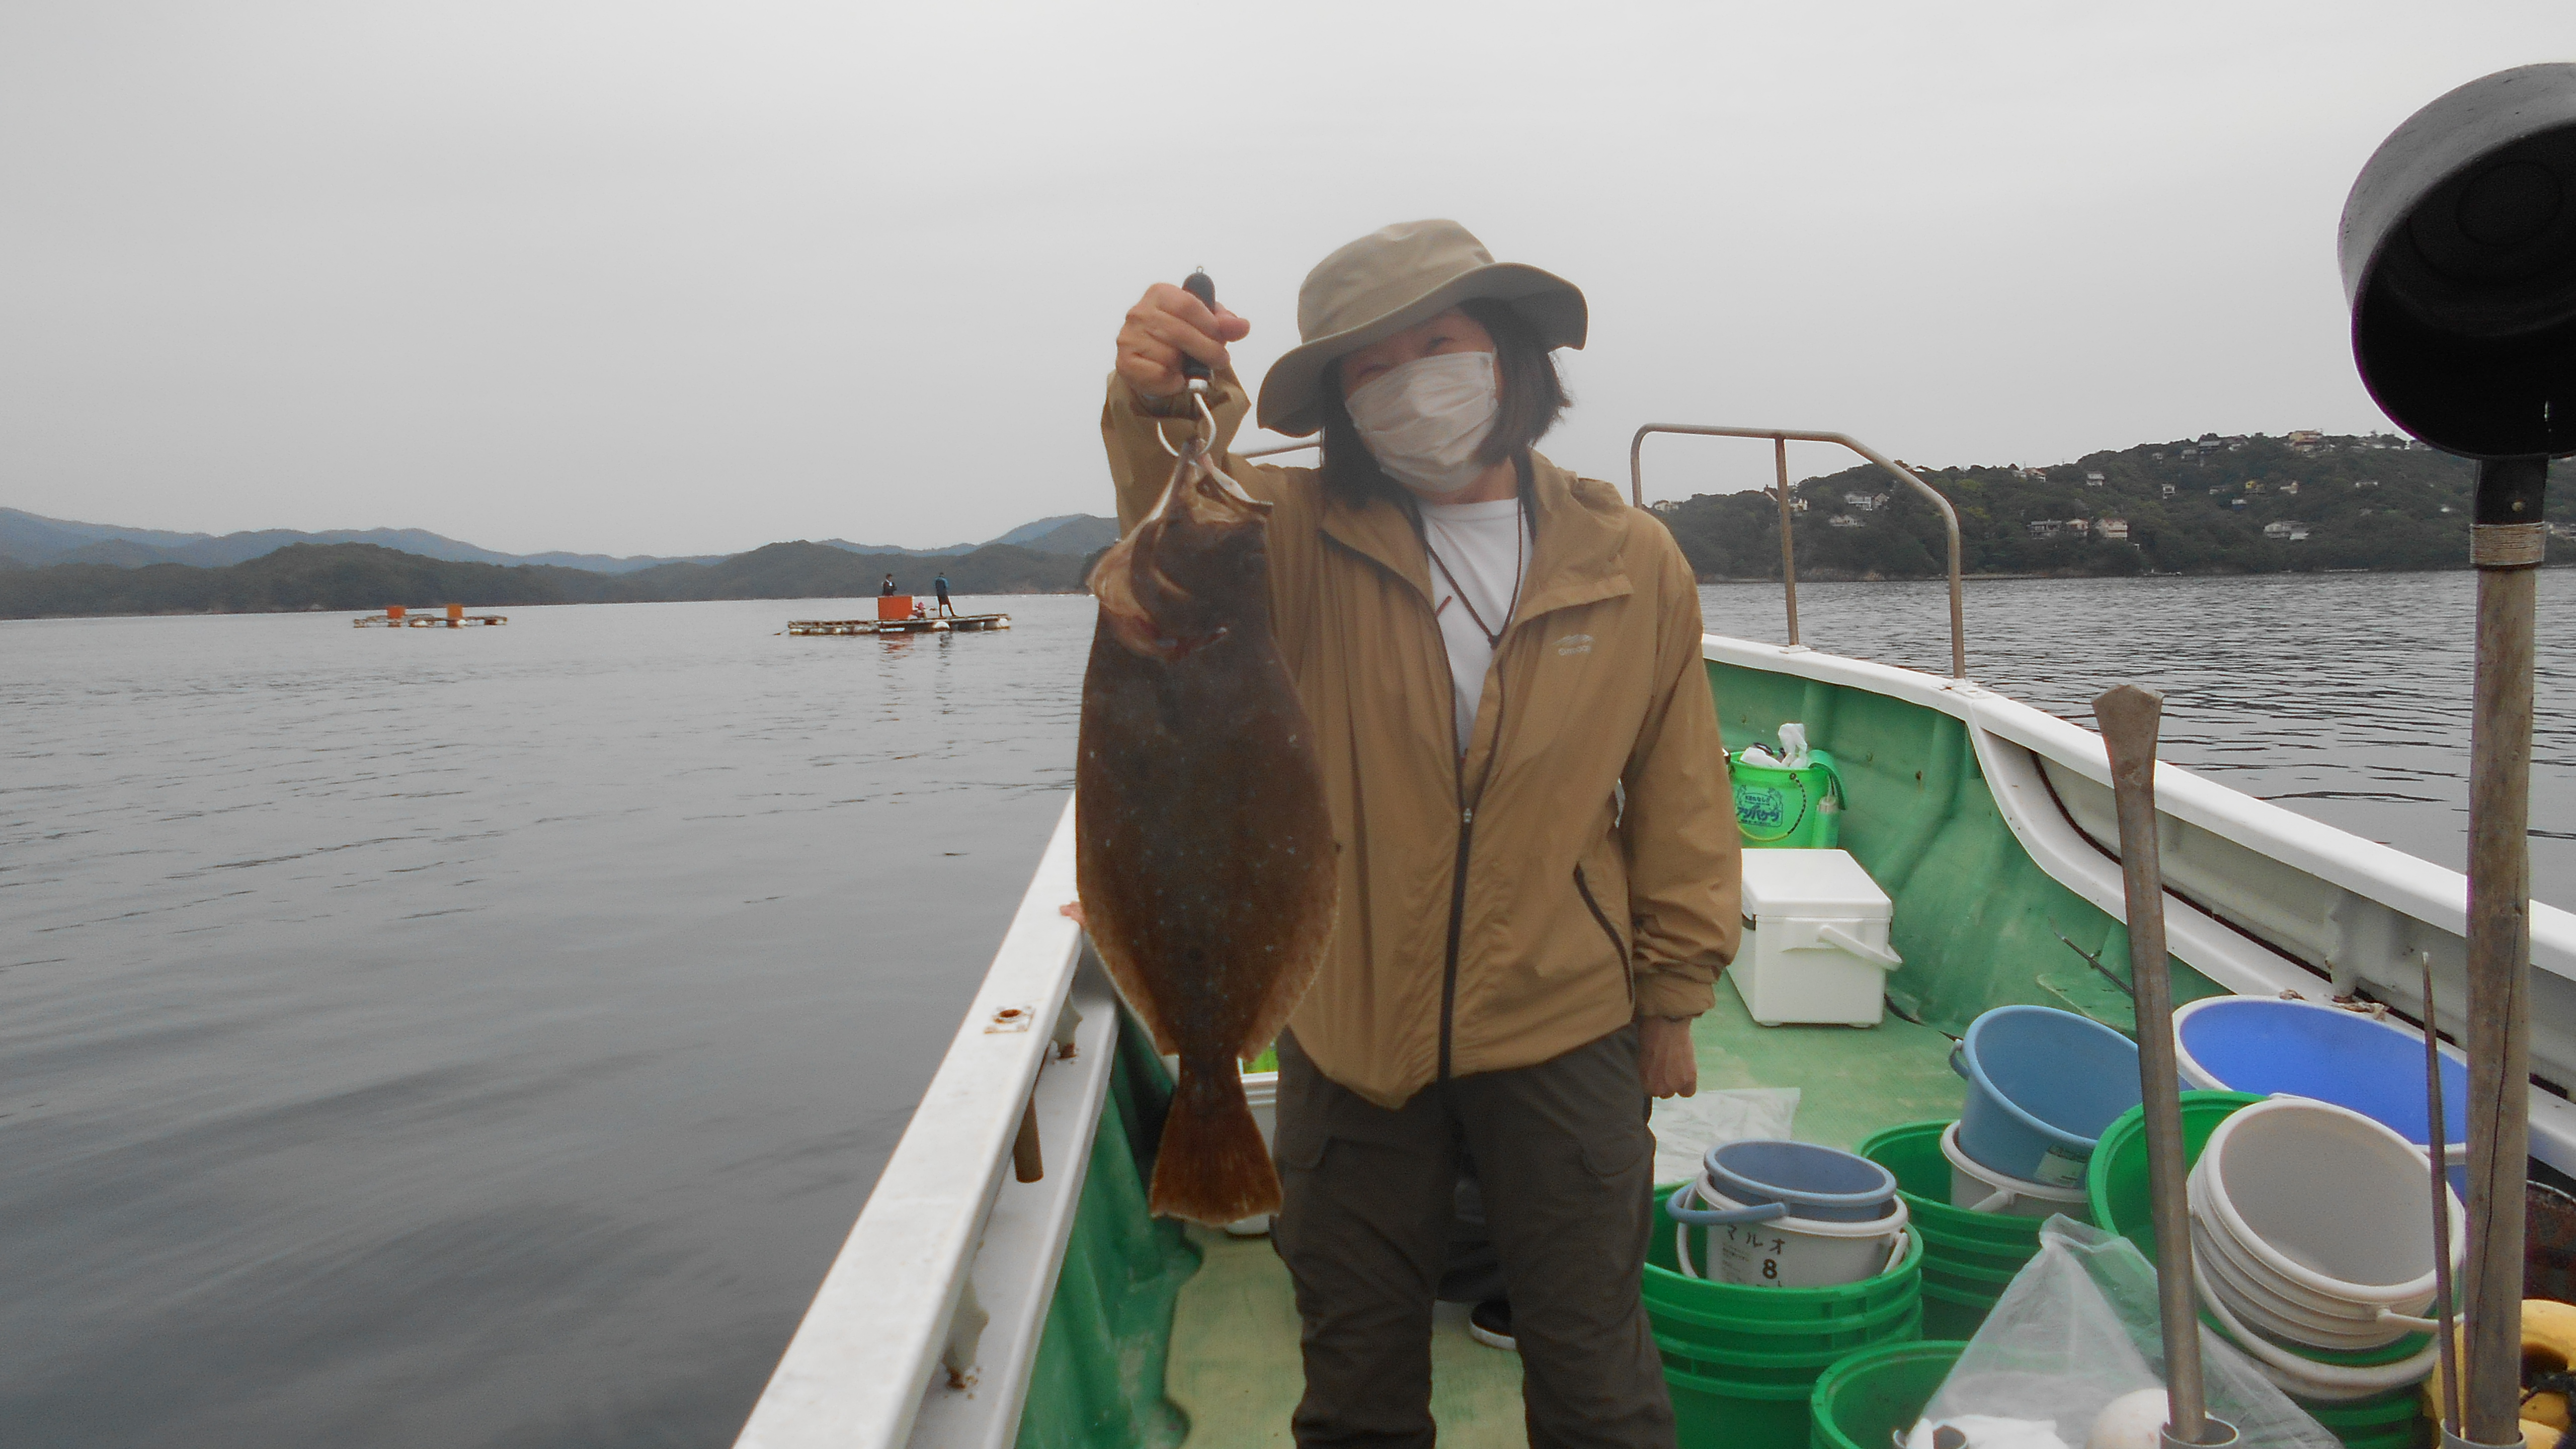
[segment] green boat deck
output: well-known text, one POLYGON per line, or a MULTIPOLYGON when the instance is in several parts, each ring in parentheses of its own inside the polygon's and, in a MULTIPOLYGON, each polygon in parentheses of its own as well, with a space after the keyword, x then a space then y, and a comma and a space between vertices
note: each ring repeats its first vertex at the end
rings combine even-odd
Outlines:
MULTIPOLYGON (((1802 1091, 1794 1128, 1800 1139, 1846 1149, 1887 1125, 1957 1115, 1963 1086, 1947 1064, 1953 1040, 1939 1031, 1888 1016, 1878 1028, 1755 1025, 1732 987, 1720 984, 1716 1008, 1698 1021, 1693 1036, 1702 1088, 1797 1087, 1802 1091)), ((1176 1301, 1166 1371, 1166 1394, 1188 1423, 1191 1449, 1264 1449, 1290 1445, 1289 1416, 1302 1388, 1296 1317, 1288 1277, 1267 1239, 1236 1239, 1194 1228, 1190 1238, 1204 1258, 1176 1301)), ((1492 1449, 1525 1445, 1517 1358, 1475 1342, 1465 1331, 1463 1306, 1442 1304, 1433 1335, 1433 1412, 1443 1446, 1492 1449)))

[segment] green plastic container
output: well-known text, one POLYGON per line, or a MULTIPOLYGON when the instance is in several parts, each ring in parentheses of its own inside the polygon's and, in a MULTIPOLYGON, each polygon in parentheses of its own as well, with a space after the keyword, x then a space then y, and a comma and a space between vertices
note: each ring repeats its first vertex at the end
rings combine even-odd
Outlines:
POLYGON ((1818 1380, 1811 1396, 1811 1449, 1886 1449, 1895 1435, 1913 1426, 1966 1347, 1966 1342, 1925 1340, 1864 1351, 1846 1358, 1818 1380))
MULTIPOLYGON (((2131 1108, 2102 1132, 2088 1165, 2087 1186, 2095 1222, 2130 1239, 2152 1263, 2158 1255, 2153 1231, 2143 1107, 2131 1108)), ((2241 1107, 2265 1100, 2261 1095, 2235 1092, 2185 1090, 2179 1094, 2187 1171, 2194 1164, 2217 1126, 2241 1107)))
POLYGON ((1792 1449, 1804 1443, 1809 1429, 1812 1383, 1762 1385, 1712 1378, 1666 1366, 1665 1376, 1675 1417, 1676 1441, 1681 1449, 1792 1449))
POLYGON ((1744 764, 1741 750, 1728 757, 1743 844, 1755 847, 1829 849, 1838 847, 1838 830, 1843 801, 1841 786, 1829 752, 1810 749, 1811 766, 1797 770, 1744 764))
POLYGON ((2322 1403, 2294 1397, 2296 1402, 2349 1449, 2423 1449, 2433 1441, 2433 1425, 2423 1416, 2419 1385, 2340 1403, 2322 1403))
POLYGON ((1923 1331, 1927 1338, 1966 1340, 1973 1337, 1990 1314, 2000 1295, 1953 1287, 1926 1279, 1922 1289, 1923 1331))
POLYGON ((1926 1337, 1937 1339, 1970 1338, 2016 1275, 2036 1253, 2042 1219, 1995 1213, 1977 1213, 1950 1204, 1951 1167, 1939 1144, 1948 1120, 1910 1123, 1886 1129, 1863 1141, 1857 1151, 1895 1174, 1914 1227, 1925 1243, 1923 1286, 1926 1337))
MULTIPOLYGON (((1922 1295, 1923 1240, 1912 1234, 1906 1254, 1895 1268, 1856 1283, 1823 1288, 1756 1288, 1685 1277, 1676 1271, 1675 1225, 1663 1208, 1678 1182, 1656 1189, 1655 1229, 1650 1238, 1642 1295, 1672 1394, 1683 1449, 1801 1449, 1809 1434, 1809 1396, 1821 1375, 1854 1352, 1920 1338, 1925 1307, 1922 1295)), ((1705 1229, 1692 1229, 1695 1260, 1705 1251, 1705 1229)))

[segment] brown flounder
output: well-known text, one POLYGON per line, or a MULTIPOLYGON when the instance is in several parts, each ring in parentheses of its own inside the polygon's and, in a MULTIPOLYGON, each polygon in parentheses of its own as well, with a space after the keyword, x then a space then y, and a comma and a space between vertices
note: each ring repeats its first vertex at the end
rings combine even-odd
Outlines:
POLYGON ((1218 1225, 1277 1210, 1280 1184, 1247 1105, 1237 1065, 1272 1042, 1316 971, 1336 913, 1336 850, 1312 733, 1277 647, 1270 616, 1265 504, 1242 497, 1197 456, 1184 459, 1158 511, 1107 552, 1090 579, 1101 608, 1084 684, 1077 779, 1077 871, 1082 908, 1096 949, 1163 1052, 1181 1058, 1148 1202, 1153 1213, 1218 1225))

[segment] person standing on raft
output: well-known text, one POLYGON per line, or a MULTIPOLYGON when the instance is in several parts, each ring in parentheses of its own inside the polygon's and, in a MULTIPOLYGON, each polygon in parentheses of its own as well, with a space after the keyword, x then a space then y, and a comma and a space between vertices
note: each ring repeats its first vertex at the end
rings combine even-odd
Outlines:
MULTIPOLYGON (((1652 1207, 1647 1099, 1697 1090, 1690 1027, 1739 944, 1740 843, 1701 643, 1696 579, 1659 521, 1532 451, 1568 403, 1550 351, 1584 343, 1587 304, 1574 286, 1531 267, 1499 263, 1454 221, 1392 225, 1337 250, 1310 273, 1298 293, 1300 341, 1263 379, 1258 421, 1285 435, 1324 434, 1320 468, 1277 468, 1223 456, 1225 472, 1266 503, 1274 628, 1319 745, 1340 854, 1342 912, 1318 975, 1280 1038, 1275 1156, 1285 1198, 1272 1230, 1302 1317, 1305 1391, 1291 1423, 1299 1445, 1432 1445, 1429 1335, 1462 1164, 1472 1160, 1520 1354, 1532 1446, 1672 1446, 1673 1416, 1639 1293, 1652 1207)), ((1214 368, 1215 450, 1223 455, 1247 408, 1226 349, 1250 324, 1171 285, 1154 285, 1126 315, 1101 423, 1126 531, 1152 510, 1172 468, 1157 423, 1197 416, 1180 371, 1185 357, 1214 368)))

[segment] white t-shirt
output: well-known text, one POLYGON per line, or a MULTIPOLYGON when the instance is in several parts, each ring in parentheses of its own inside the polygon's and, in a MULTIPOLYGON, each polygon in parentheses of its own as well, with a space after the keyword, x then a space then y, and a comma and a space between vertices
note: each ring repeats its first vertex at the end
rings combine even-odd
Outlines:
POLYGON ((1528 567, 1530 548, 1518 498, 1470 504, 1419 503, 1427 545, 1438 560, 1429 569, 1435 615, 1441 628, 1454 685, 1456 734, 1461 754, 1468 748, 1493 650, 1476 616, 1497 634, 1505 631, 1528 567), (1467 595, 1464 604, 1454 594, 1451 575, 1467 595))

